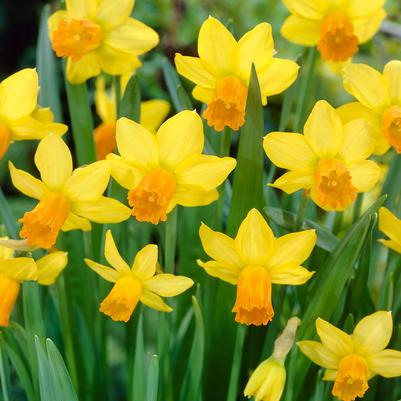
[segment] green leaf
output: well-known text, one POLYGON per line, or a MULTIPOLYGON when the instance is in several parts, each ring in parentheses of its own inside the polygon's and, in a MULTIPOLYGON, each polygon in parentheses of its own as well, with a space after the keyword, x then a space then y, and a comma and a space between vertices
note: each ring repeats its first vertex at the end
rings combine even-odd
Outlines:
POLYGON ((0 220, 6 227, 8 233, 8 237, 16 239, 18 238, 18 229, 16 221, 9 206, 6 198, 3 192, 1 187, 0 189, 0 220))
POLYGON ((147 381, 147 385, 145 401, 157 401, 158 392, 159 372, 159 359, 157 355, 153 355, 150 364, 147 375, 148 379, 147 381))
POLYGON ((127 85, 123 96, 120 103, 119 117, 125 117, 137 122, 140 122, 141 93, 138 77, 136 75, 132 75, 127 85))
POLYGON ((136 336, 134 356, 133 367, 133 374, 131 390, 131 396, 130 400, 134 401, 143 399, 145 392, 145 353, 144 344, 143 321, 143 313, 141 309, 138 321, 136 336))
POLYGON ((5 341, 4 341, 2 333, 0 331, 0 376, 1 390, 3 398, 3 401, 10 401, 10 385, 9 378, 8 361, 7 354, 5 346, 5 341))

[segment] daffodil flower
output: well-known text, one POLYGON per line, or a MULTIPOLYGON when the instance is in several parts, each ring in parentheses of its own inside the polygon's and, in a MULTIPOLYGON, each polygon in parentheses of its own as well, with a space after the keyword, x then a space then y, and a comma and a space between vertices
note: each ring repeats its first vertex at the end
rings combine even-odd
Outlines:
POLYGON ((355 97, 359 101, 344 105, 338 109, 340 115, 344 122, 357 118, 365 118, 371 125, 372 133, 375 139, 374 154, 384 154, 391 146, 395 149, 397 153, 401 153, 401 82, 400 78, 401 72, 401 61, 394 60, 387 63, 382 74, 366 64, 352 64, 346 67, 343 72, 343 81, 345 90, 355 97))
POLYGON ((316 322, 316 329, 321 341, 300 341, 298 345, 302 352, 316 364, 326 369, 323 379, 335 382, 331 393, 342 401, 354 401, 356 397, 363 397, 369 387, 368 380, 378 375, 388 378, 401 376, 401 351, 385 349, 389 343, 392 335, 393 325, 391 312, 380 311, 364 317, 356 326, 351 336, 319 317, 316 322))
POLYGON ((301 189, 305 189, 315 203, 325 210, 343 210, 354 201, 358 192, 366 192, 372 189, 380 177, 380 169, 376 163, 367 159, 373 152, 374 140, 370 133, 368 122, 362 119, 353 120, 343 125, 340 116, 326 101, 318 101, 313 109, 304 127, 304 135, 296 133, 273 132, 267 135, 264 140, 264 150, 272 162, 279 167, 290 170, 270 185, 290 194, 301 189))
POLYGON ((25 213, 20 221, 23 225, 19 235, 26 239, 30 246, 42 248, 50 248, 55 244, 60 230, 67 231, 78 229, 86 231, 91 229, 90 221, 101 223, 116 223, 128 219, 131 210, 116 200, 102 196, 108 184, 110 176, 110 164, 106 161, 101 161, 73 170, 71 153, 68 147, 61 138, 51 134, 43 139, 39 144, 35 154, 35 163, 41 175, 41 180, 35 178, 25 171, 15 168, 13 164, 9 163, 11 178, 15 187, 26 195, 40 201, 32 211, 25 213))
MULTIPOLYGON (((106 91, 104 77, 99 77, 96 81, 95 103, 97 113, 103 122, 95 128, 94 135, 94 139, 97 159, 101 160, 106 158, 107 154, 111 153, 117 148, 116 137, 116 123, 117 119, 116 102, 114 90, 113 89, 109 95, 106 91)), ((169 102, 165 100, 155 99, 141 102, 140 111, 140 123, 150 132, 155 133, 167 116, 170 110, 170 106, 169 102)))
POLYGON ((387 240, 381 239, 380 242, 387 247, 401 254, 401 220, 399 219, 385 207, 381 207, 379 210, 379 230, 390 238, 387 240))
POLYGON ((284 37, 294 43, 305 46, 317 46, 323 60, 335 63, 342 63, 351 59, 353 55, 357 53, 359 45, 369 41, 379 29, 382 22, 386 15, 383 7, 385 0, 371 0, 367 2, 360 0, 318 0, 314 1, 304 0, 282 0, 291 13, 282 26, 281 32, 284 37))
POLYGON ((235 239, 233 239, 222 233, 214 231, 204 224, 200 226, 199 234, 204 250, 213 260, 206 262, 200 260, 196 261, 210 275, 237 286, 237 292, 235 304, 232 311, 236 313, 235 321, 243 324, 265 325, 272 320, 274 313, 271 297, 273 284, 301 285, 310 279, 314 273, 300 266, 309 256, 316 242, 316 235, 314 230, 309 230, 288 234, 276 239, 274 234, 262 216, 256 209, 252 209, 241 224, 235 239))
POLYGON ((67 79, 74 84, 84 83, 88 78, 98 75, 101 71, 114 75, 120 75, 138 68, 141 64, 138 57, 156 46, 159 40, 157 33, 149 27, 137 20, 130 17, 134 4, 134 0, 117 1, 113 0, 66 0, 66 9, 55 12, 48 20, 49 34, 53 49, 58 57, 67 57, 67 79))
POLYGON ((235 159, 228 157, 221 158, 209 155, 203 155, 204 137, 202 120, 195 111, 182 111, 163 123, 155 136, 143 126, 123 117, 117 121, 117 128, 116 137, 118 150, 121 156, 109 154, 107 158, 111 163, 111 175, 120 185, 129 190, 128 195, 128 201, 132 209, 132 214, 139 221, 144 221, 156 224, 160 221, 167 221, 167 215, 176 205, 189 206, 198 206, 210 204, 218 198, 218 193, 216 189, 227 177, 236 165, 235 159))
POLYGON ((193 285, 193 281, 189 278, 182 276, 176 276, 172 274, 155 274, 158 256, 158 249, 157 245, 151 244, 147 245, 138 252, 135 257, 131 268, 122 258, 116 246, 110 230, 106 232, 105 253, 105 258, 112 268, 103 265, 88 259, 84 259, 87 265, 104 279, 115 284, 100 306, 100 311, 110 317, 115 321, 122 321, 127 322, 130 318, 138 302, 141 302, 147 306, 156 310, 164 312, 171 312, 172 308, 165 303, 161 297, 171 297, 181 294, 193 285))
POLYGON ((51 133, 62 135, 68 130, 66 125, 53 122, 53 117, 50 109, 39 108, 37 104, 38 90, 39 92, 38 76, 35 69, 24 69, 6 78, 0 84, 0 160, 9 148, 11 142, 25 140, 41 139, 51 133))
POLYGON ((298 65, 293 61, 274 57, 275 53, 271 24, 261 23, 247 33, 237 42, 233 36, 223 24, 213 17, 209 17, 201 26, 198 39, 198 50, 199 58, 186 56, 176 53, 175 62, 178 73, 197 84, 192 93, 194 98, 208 105, 203 115, 209 125, 214 127, 218 131, 222 131, 225 126, 237 130, 245 123, 245 111, 251 67, 254 62, 260 85, 263 105, 267 103, 267 97, 281 93, 295 81, 298 71, 298 65))

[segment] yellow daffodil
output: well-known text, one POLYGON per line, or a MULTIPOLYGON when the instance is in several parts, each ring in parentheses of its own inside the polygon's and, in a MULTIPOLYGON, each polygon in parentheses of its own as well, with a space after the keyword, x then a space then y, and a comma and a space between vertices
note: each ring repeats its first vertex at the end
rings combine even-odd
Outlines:
POLYGON ((341 119, 334 109, 325 101, 318 101, 313 109, 304 127, 304 135, 293 133, 276 132, 268 134, 264 140, 264 148, 267 155, 274 164, 281 168, 290 170, 270 185, 290 194, 300 189, 305 189, 316 204, 326 210, 343 210, 354 201, 358 192, 366 192, 372 189, 380 177, 380 169, 375 162, 366 159, 372 154, 374 142, 369 130, 369 124, 363 119, 353 120, 343 125, 341 119))
POLYGON ((383 154, 392 146, 397 152, 401 154, 401 61, 392 61, 385 65, 383 75, 371 67, 363 64, 352 64, 346 67, 343 72, 343 76, 344 88, 359 101, 350 103, 339 108, 338 110, 344 122, 357 118, 364 118, 371 124, 371 128, 375 141, 374 154, 383 154))
MULTIPOLYGON (((105 159, 108 153, 113 152, 116 148, 116 122, 117 118, 116 107, 116 101, 114 91, 109 94, 106 91, 104 79, 101 77, 96 80, 96 89, 95 98, 96 110, 102 121, 100 125, 94 129, 94 137, 97 159, 100 160, 105 159)), ((140 123, 150 132, 155 133, 167 116, 170 110, 170 105, 168 101, 155 99, 141 102, 140 113, 140 123)))
POLYGON ((225 126, 237 130, 245 123, 245 109, 252 62, 254 62, 259 81, 263 104, 267 104, 267 97, 283 92, 295 81, 298 71, 298 65, 292 61, 273 57, 275 53, 271 25, 267 23, 261 23, 247 33, 237 42, 233 36, 222 23, 210 16, 201 26, 198 39, 198 51, 199 57, 188 57, 177 53, 175 57, 176 68, 179 73, 196 84, 192 93, 194 98, 203 102, 208 106, 203 115, 209 125, 214 127, 218 131, 222 131, 225 126))
POLYGON ((281 29, 282 35, 291 42, 305 46, 317 46, 323 60, 336 63, 349 61, 358 51, 358 46, 370 40, 379 29, 382 22, 386 15, 383 7, 385 0, 371 0, 367 2, 360 0, 282 0, 291 14, 285 21, 281 29))
POLYGON ((68 261, 68 256, 66 252, 56 251, 57 252, 52 252, 37 260, 36 259, 37 273, 37 282, 41 285, 48 286, 53 284, 57 278, 67 265, 68 261))
POLYGON ((55 12, 48 20, 50 38, 53 49, 58 57, 67 57, 67 77, 70 82, 76 84, 84 82, 89 78, 98 75, 101 71, 114 75, 120 75, 139 67, 141 63, 137 58, 157 45, 159 40, 157 33, 149 27, 137 20, 130 17, 134 4, 134 0, 117 1, 113 0, 66 0, 66 9, 55 12))
POLYGON ((12 182, 16 188, 26 195, 39 200, 38 204, 32 211, 25 213, 20 221, 23 225, 19 235, 27 240, 28 244, 33 247, 50 248, 55 244, 60 230, 67 231, 77 229, 86 231, 91 229, 90 220, 99 223, 116 223, 128 219, 131 210, 116 200, 102 196, 108 184, 110 176, 110 164, 106 161, 101 161, 73 170, 70 150, 61 138, 51 134, 40 142, 35 154, 35 163, 41 175, 41 180, 35 178, 26 172, 15 168, 13 164, 9 164, 12 182))
POLYGON ((222 233, 214 231, 204 224, 200 226, 199 234, 204 250, 213 260, 206 262, 198 260, 198 264, 210 275, 237 286, 237 292, 235 304, 232 311, 236 313, 235 321, 244 324, 265 325, 272 320, 274 313, 271 297, 272 293, 272 284, 302 285, 315 274, 300 266, 309 256, 316 242, 316 235, 314 230, 309 230, 288 234, 276 239, 274 234, 262 216, 256 209, 252 209, 240 225, 236 238, 233 239, 222 233))
POLYGON ((385 240, 383 239, 379 240, 382 244, 391 249, 401 254, 401 220, 399 219, 385 207, 381 207, 379 210, 379 230, 389 237, 389 240, 385 240))
POLYGON ((37 73, 35 69, 24 69, 8 77, 0 83, 0 159, 4 156, 11 142, 25 140, 41 139, 50 133, 61 135, 67 131, 66 125, 53 122, 53 117, 50 109, 38 108, 37 101, 39 86, 37 73))
POLYGON ((392 335, 393 325, 391 312, 380 311, 364 317, 356 326, 351 336, 320 318, 315 322, 317 331, 322 343, 314 341, 300 341, 298 345, 303 353, 316 364, 327 369, 323 379, 335 382, 331 393, 342 401, 354 401, 356 397, 363 397, 369 387, 368 380, 377 375, 389 378, 401 376, 401 352, 390 349, 385 349, 389 343, 392 335))
POLYGON ((115 284, 100 306, 100 311, 109 316, 115 321, 122 321, 127 322, 130 318, 136 306, 139 301, 151 308, 165 312, 171 312, 172 308, 163 301, 161 297, 170 297, 178 295, 185 291, 193 285, 193 281, 189 278, 182 276, 176 276, 172 274, 155 274, 156 270, 158 255, 158 249, 157 245, 150 244, 141 249, 136 255, 131 268, 122 258, 117 249, 110 230, 106 232, 105 253, 105 258, 112 268, 100 264, 88 259, 84 259, 87 265, 104 279, 115 284))
POLYGON ((123 117, 117 121, 116 137, 118 150, 121 156, 109 154, 107 158, 111 163, 111 174, 118 183, 128 190, 128 201, 132 209, 132 214, 139 221, 145 221, 156 224, 160 221, 166 221, 167 215, 176 205, 191 206, 198 206, 210 204, 218 198, 218 193, 216 189, 227 177, 236 165, 235 159, 228 157, 221 158, 209 155, 203 155, 204 137, 202 120, 195 111, 182 111, 163 123, 155 136, 143 126, 123 117))

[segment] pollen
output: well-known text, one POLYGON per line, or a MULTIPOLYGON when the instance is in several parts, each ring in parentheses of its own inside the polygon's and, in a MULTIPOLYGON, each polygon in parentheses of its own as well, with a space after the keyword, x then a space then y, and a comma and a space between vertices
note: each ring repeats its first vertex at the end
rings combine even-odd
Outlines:
POLYGON ((122 321, 127 322, 130 318, 139 300, 142 290, 142 284, 138 280, 128 274, 118 279, 110 292, 100 305, 100 311, 110 317, 115 321, 122 321))
POLYGON ((23 218, 19 220, 23 225, 19 235, 23 238, 26 238, 29 245, 35 247, 50 249, 56 242, 58 234, 67 218, 70 212, 70 204, 60 193, 50 193, 40 201, 38 205, 31 211, 24 214, 23 218))
POLYGON ((264 268, 260 266, 248 266, 241 272, 238 280, 237 289, 236 301, 232 311, 236 313, 235 320, 239 323, 250 325, 265 325, 274 318, 274 312, 271 300, 272 292, 272 283, 268 271, 264 268))
POLYGON ((103 35, 101 27, 97 24, 89 20, 82 20, 72 19, 70 20, 62 20, 52 35, 52 47, 58 57, 70 57, 73 62, 80 60, 85 55, 98 48, 102 42, 103 35))
POLYGON ((324 159, 319 162, 315 171, 315 181, 316 185, 314 190, 316 198, 316 202, 322 207, 336 210, 345 208, 355 200, 357 191, 352 182, 352 178, 348 170, 340 160, 336 159, 324 159))
POLYGON ((20 289, 20 284, 15 280, 3 273, 0 273, 0 326, 8 326, 11 314, 19 293, 20 289))
POLYGON ((385 110, 382 121, 382 128, 383 134, 385 138, 391 146, 395 149, 397 153, 401 153, 401 106, 391 106, 385 110))
POLYGON ((116 148, 117 144, 116 143, 116 124, 112 122, 104 122, 97 127, 94 131, 94 141, 96 153, 97 160, 101 160, 105 159, 108 154, 113 152, 116 148))
POLYGON ((345 62, 358 52, 358 38, 355 36, 353 26, 347 16, 342 13, 334 13, 327 16, 323 21, 320 28, 320 39, 317 46, 323 60, 335 62, 345 62))
POLYGON ((366 360, 358 355, 352 354, 344 357, 340 362, 338 372, 332 392, 333 395, 337 397, 342 401, 354 401, 358 397, 363 397, 368 388, 367 373, 368 369, 366 360))
POLYGON ((216 131, 222 131, 226 125, 234 130, 238 130, 245 122, 245 111, 247 96, 247 88, 240 79, 234 76, 228 76, 221 80, 216 86, 213 98, 204 112, 203 116, 207 121, 209 125, 214 127, 216 131))
POLYGON ((7 125, 1 122, 0 123, 0 160, 1 160, 7 151, 11 141, 11 136, 10 131, 7 125))
POLYGON ((142 180, 137 188, 129 191, 128 196, 128 200, 129 204, 132 208, 132 214, 138 221, 145 222, 150 222, 157 225, 161 221, 167 221, 167 210, 175 191, 176 185, 175 177, 169 171, 162 169, 157 169, 147 174, 142 180))

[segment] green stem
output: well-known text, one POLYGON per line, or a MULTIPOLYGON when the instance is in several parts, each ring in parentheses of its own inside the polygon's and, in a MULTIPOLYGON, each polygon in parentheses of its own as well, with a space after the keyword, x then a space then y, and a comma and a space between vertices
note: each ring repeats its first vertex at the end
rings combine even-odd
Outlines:
POLYGON ((116 76, 113 78, 114 84, 114 88, 116 107, 116 115, 119 116, 120 116, 120 111, 121 93, 121 85, 120 76, 116 76))
POLYGON ((224 157, 229 156, 230 152, 231 142, 232 131, 229 127, 225 127, 222 134, 221 138, 220 147, 220 157, 224 157))
POLYGON ((302 195, 302 200, 297 213, 296 217, 294 230, 297 231, 299 231, 302 227, 303 222, 304 220, 309 198, 307 195, 303 194, 302 195))
POLYGON ((175 270, 175 258, 177 235, 177 206, 169 215, 165 227, 165 269, 167 273, 173 274, 175 270))
POLYGON ((6 359, 6 355, 4 351, 4 345, 5 345, 4 341, 2 337, 2 333, 0 331, 0 380, 2 391, 3 401, 10 401, 9 392, 9 388, 6 371, 6 365, 5 367, 6 359))
POLYGON ((18 232, 17 225, 12 213, 11 209, 10 209, 5 196, 1 188, 0 189, 0 214, 1 220, 6 227, 7 230, 10 237, 15 239, 18 238, 18 232))
POLYGON ((355 223, 359 218, 360 217, 363 200, 363 193, 359 193, 357 197, 354 204, 353 213, 353 223, 355 223))

